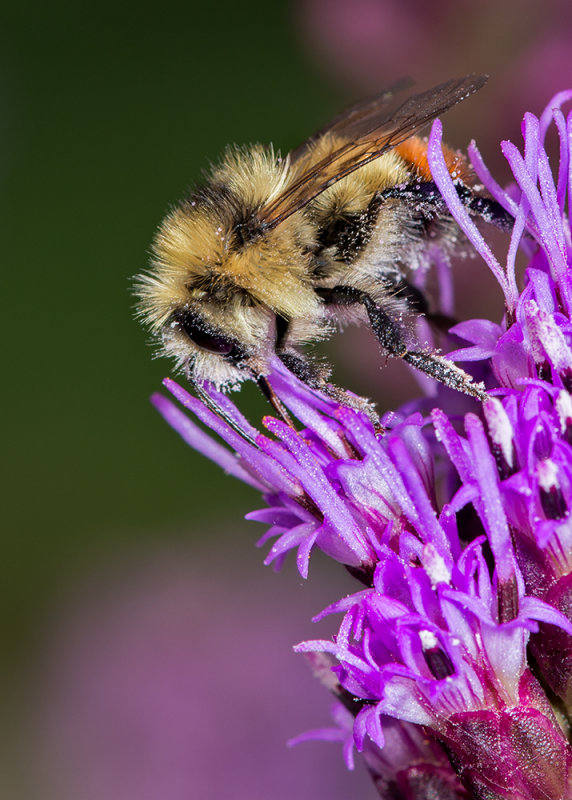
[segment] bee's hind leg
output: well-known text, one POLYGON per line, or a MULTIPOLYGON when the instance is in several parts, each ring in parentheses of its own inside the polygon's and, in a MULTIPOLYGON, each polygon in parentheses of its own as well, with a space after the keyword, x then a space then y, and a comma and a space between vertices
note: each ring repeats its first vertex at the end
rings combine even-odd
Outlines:
POLYGON ((400 356, 406 362, 448 387, 474 397, 482 401, 486 399, 487 395, 483 385, 475 383, 470 375, 446 358, 434 353, 408 350, 400 356))
POLYGON ((438 312, 431 312, 427 299, 423 292, 404 278, 403 277, 400 281, 391 286, 391 296, 404 301, 410 310, 423 315, 435 331, 446 334, 450 328, 457 324, 458 320, 449 315, 438 312))
POLYGON ((328 304, 337 305, 351 305, 359 302, 365 307, 373 331, 381 345, 389 354, 400 358, 448 387, 483 400, 487 397, 482 386, 475 383, 470 375, 449 360, 435 353, 409 349, 400 325, 396 322, 364 291, 348 286, 337 286, 331 289, 319 289, 319 293, 328 304))

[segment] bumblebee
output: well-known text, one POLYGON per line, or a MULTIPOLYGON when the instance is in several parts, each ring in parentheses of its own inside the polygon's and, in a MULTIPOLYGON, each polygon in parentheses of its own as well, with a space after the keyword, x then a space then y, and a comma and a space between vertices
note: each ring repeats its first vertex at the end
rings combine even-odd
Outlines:
MULTIPOLYGON (((450 387, 482 399, 485 390, 452 362, 418 345, 410 318, 428 311, 424 296, 409 280, 413 271, 427 263, 430 244, 450 253, 461 236, 432 180, 427 161, 427 143, 417 135, 427 123, 481 88, 488 78, 472 75, 448 81, 395 105, 395 92, 387 92, 353 106, 283 159, 270 146, 230 147, 204 184, 177 205, 163 221, 154 240, 151 270, 138 277, 139 314, 160 341, 161 352, 173 357, 200 394, 206 382, 223 391, 235 389, 245 380, 255 380, 282 414, 267 378, 276 357, 309 386, 340 397, 342 392, 327 382, 327 373, 304 353, 303 345, 328 337, 335 327, 349 322, 370 324, 382 348, 450 387)), ((468 210, 493 221, 502 220, 504 212, 492 201, 475 193, 466 158, 446 148, 445 160, 468 210)))

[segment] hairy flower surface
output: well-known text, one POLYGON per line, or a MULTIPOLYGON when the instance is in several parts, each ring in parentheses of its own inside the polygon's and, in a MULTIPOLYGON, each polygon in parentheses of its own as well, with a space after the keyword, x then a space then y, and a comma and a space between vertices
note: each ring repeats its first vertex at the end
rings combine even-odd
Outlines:
POLYGON ((265 507, 247 516, 268 526, 260 544, 271 542, 266 561, 280 567, 289 550, 296 550, 299 573, 307 578, 311 551, 317 548, 344 566, 359 582, 359 590, 331 605, 320 615, 341 614, 340 628, 334 639, 302 642, 296 650, 307 653, 315 673, 337 698, 333 727, 302 736, 342 741, 348 766, 352 766, 354 746, 361 752, 381 798, 572 798, 572 752, 568 743, 568 722, 572 708, 572 252, 570 229, 572 113, 566 117, 560 107, 572 99, 572 91, 557 95, 539 119, 528 113, 523 122, 524 152, 508 141, 501 144, 516 183, 505 191, 492 179, 474 146, 469 149, 474 169, 487 190, 515 219, 505 262, 501 264, 460 199, 442 156, 440 121, 435 121, 429 142, 429 162, 435 183, 467 239, 495 275, 507 309, 503 320, 469 320, 451 329, 459 345, 448 357, 475 367, 489 395, 482 405, 441 389, 430 398, 434 408, 426 415, 427 401, 384 416, 380 431, 366 414, 333 401, 301 383, 276 359, 270 382, 275 393, 301 425, 300 431, 273 417, 264 418, 265 434, 253 427, 227 397, 209 388, 209 394, 234 422, 232 426, 170 379, 164 384, 184 409, 156 394, 154 405, 189 444, 262 493, 265 507), (560 160, 553 172, 543 143, 552 125, 560 140, 560 160), (524 277, 517 282, 517 253, 527 258, 524 277), (189 411, 223 441, 216 441, 187 415, 189 411))

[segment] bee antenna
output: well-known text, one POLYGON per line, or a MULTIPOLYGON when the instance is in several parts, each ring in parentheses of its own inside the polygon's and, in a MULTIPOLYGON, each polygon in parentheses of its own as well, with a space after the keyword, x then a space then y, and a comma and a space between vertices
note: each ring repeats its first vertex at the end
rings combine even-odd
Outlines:
POLYGON ((256 441, 238 424, 236 420, 211 397, 206 391, 203 386, 196 382, 191 380, 191 382, 198 396, 208 408, 220 418, 225 421, 228 425, 246 441, 254 447, 258 448, 256 441))

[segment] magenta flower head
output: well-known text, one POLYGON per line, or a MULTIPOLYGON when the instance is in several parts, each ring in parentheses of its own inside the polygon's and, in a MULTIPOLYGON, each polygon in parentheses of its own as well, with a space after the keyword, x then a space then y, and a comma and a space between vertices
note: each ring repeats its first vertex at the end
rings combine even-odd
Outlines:
MULTIPOLYGON (((153 404, 185 441, 261 493, 265 506, 247 517, 268 526, 260 544, 271 543, 265 561, 280 567, 288 551, 295 550, 299 573, 306 579, 312 550, 318 548, 348 570, 357 580, 355 593, 341 598, 320 614, 340 616, 336 637, 298 643, 296 651, 306 653, 315 674, 334 695, 333 725, 298 737, 340 741, 350 769, 357 751, 363 758, 381 798, 502 798, 540 800, 572 797, 572 755, 567 734, 572 707, 572 252, 570 222, 572 115, 561 111, 572 92, 557 94, 539 119, 528 113, 523 120, 524 149, 505 141, 501 147, 514 176, 514 184, 503 190, 488 172, 475 146, 469 149, 474 170, 487 191, 514 220, 505 260, 498 260, 461 199, 442 154, 440 121, 433 123, 427 157, 434 182, 467 240, 496 277, 506 310, 502 320, 472 319, 452 328, 457 345, 447 357, 473 369, 487 389, 483 403, 442 388, 373 424, 371 415, 306 387, 277 358, 268 382, 279 401, 299 423, 297 428, 271 416, 263 419, 264 433, 249 423, 227 396, 207 387, 211 408, 169 379, 164 384, 178 403, 156 394, 153 404), (544 145, 549 127, 560 139, 560 161, 551 166, 544 145), (517 281, 516 257, 527 260, 524 275, 517 281)), ((470 279, 480 268, 475 260, 470 279)))

